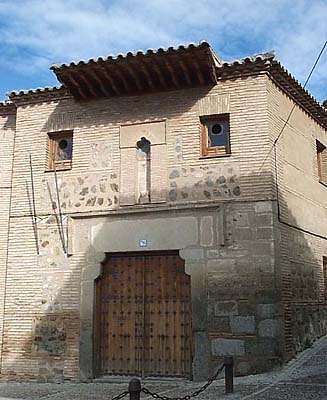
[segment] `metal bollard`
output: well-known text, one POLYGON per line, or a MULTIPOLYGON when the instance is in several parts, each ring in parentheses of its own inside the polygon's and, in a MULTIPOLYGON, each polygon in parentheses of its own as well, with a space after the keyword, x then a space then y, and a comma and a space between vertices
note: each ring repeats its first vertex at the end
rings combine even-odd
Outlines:
POLYGON ((230 394, 234 392, 233 383, 233 367, 234 361, 232 356, 226 356, 224 357, 225 373, 225 392, 226 394, 230 394))
POLYGON ((141 382, 139 379, 135 378, 134 378, 130 380, 128 388, 129 395, 130 400, 140 400, 141 386, 141 382))

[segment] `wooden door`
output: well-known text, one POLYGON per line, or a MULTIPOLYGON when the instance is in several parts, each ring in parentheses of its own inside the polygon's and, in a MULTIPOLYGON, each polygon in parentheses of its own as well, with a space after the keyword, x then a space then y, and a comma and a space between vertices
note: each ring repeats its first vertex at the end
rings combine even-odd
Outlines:
POLYGON ((191 318, 190 277, 185 274, 184 261, 175 253, 128 253, 109 256, 104 266, 102 275, 97 284, 98 356, 99 364, 98 368, 100 375, 113 374, 123 374, 145 376, 190 376, 192 347, 191 342, 191 318))

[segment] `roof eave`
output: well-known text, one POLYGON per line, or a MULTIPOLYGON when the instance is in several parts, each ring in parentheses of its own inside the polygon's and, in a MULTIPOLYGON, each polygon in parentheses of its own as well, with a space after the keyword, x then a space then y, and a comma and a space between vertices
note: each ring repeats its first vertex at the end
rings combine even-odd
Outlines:
POLYGON ((69 90, 73 97, 79 100, 84 99, 110 97, 145 93, 192 87, 202 85, 214 85, 217 81, 215 66, 220 62, 207 42, 203 41, 197 45, 192 43, 187 46, 181 45, 176 48, 172 47, 166 49, 160 48, 156 50, 149 49, 145 52, 140 51, 133 53, 121 54, 105 58, 101 57, 86 61, 74 62, 67 64, 55 65, 51 67, 60 82, 69 90))
POLYGON ((49 101, 67 96, 69 94, 66 88, 62 86, 56 86, 52 87, 48 87, 23 90, 13 91, 6 93, 6 94, 10 101, 16 105, 27 102, 44 101, 49 101))

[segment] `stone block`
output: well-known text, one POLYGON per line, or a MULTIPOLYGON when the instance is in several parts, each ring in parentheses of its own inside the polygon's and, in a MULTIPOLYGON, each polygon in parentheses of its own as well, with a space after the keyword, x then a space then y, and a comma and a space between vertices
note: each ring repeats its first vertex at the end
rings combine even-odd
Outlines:
POLYGON ((274 261, 273 257, 269 256, 262 255, 256 256, 256 254, 253 258, 253 265, 254 265, 257 272, 269 273, 273 273, 274 271, 274 261))
MULTIPOLYGON (((260 338, 257 342, 255 346, 255 350, 253 353, 259 356, 266 355, 275 355, 279 353, 283 350, 280 349, 281 344, 280 340, 274 338, 268 337, 264 337, 266 338, 260 338)), ((246 345, 246 350, 248 353, 248 349, 246 345)))
POLYGON ((237 301, 221 301, 219 302, 215 302, 214 305, 214 315, 217 316, 226 316, 237 315, 238 313, 237 301))
MULTIPOLYGON (((101 266, 99 262, 98 264, 88 265, 84 268, 82 270, 82 281, 87 281, 89 280, 94 281, 101 273, 101 266)), ((105 256, 105 254, 104 253, 100 253, 102 254, 101 260, 104 260, 105 256)))
POLYGON ((245 353, 245 344, 244 340, 222 338, 212 339, 211 346, 212 354, 215 356, 223 356, 227 355, 236 356, 243 356, 245 353))
POLYGON ((155 250, 182 249, 187 247, 196 245, 198 240, 198 228, 197 219, 193 217, 161 218, 145 219, 141 217, 140 219, 134 219, 114 220, 92 226, 91 231, 92 244, 97 251, 110 252, 117 252, 155 250), (140 247, 140 241, 146 241, 146 247, 140 247))
POLYGON ((231 316, 230 319, 231 331, 234 333, 255 333, 255 320, 254 316, 231 316))
POLYGON ((255 220, 256 225, 259 226, 271 226, 273 221, 272 214, 257 214, 255 220))
POLYGON ((163 144, 166 143, 166 121, 157 121, 149 123, 150 122, 137 124, 124 125, 120 127, 120 148, 135 148, 135 143, 143 136, 147 138, 151 143, 153 145, 163 144))
POLYGON ((185 273, 191 276, 191 281, 192 289, 195 288, 203 288, 205 287, 206 275, 206 271, 205 262, 200 260, 186 260, 185 263, 185 273))
POLYGON ((268 213, 272 212, 272 203, 269 201, 263 201, 255 203, 254 208, 256 213, 268 213))
POLYGON ((251 228, 247 228, 243 227, 244 228, 238 228, 234 230, 235 240, 238 241, 249 240, 253 240, 254 234, 253 230, 251 228))
POLYGON ((249 299, 238 300, 238 308, 239 312, 238 314, 242 316, 254 316, 256 312, 256 301, 253 297, 251 300, 249 299))
POLYGON ((257 307, 257 314, 258 318, 263 319, 271 319, 277 315, 278 311, 276 304, 258 304, 257 307))
POLYGON ((235 259, 212 259, 207 262, 208 272, 214 272, 214 271, 222 273, 227 272, 231 273, 235 273, 235 267, 236 263, 235 259))
POLYGON ((209 332, 215 332, 215 334, 217 334, 221 333, 225 334, 226 332, 231 333, 230 322, 230 320, 228 316, 221 317, 217 317, 213 315, 212 314, 212 308, 209 304, 208 307, 208 324, 207 328, 209 332))
POLYGON ((256 242, 253 246, 253 251, 255 255, 273 255, 273 244, 274 243, 266 241, 268 242, 256 242))
POLYGON ((207 254, 206 252, 207 258, 217 258, 221 255, 220 254, 219 250, 207 250, 207 254))
POLYGON ((263 239, 267 240, 275 238, 274 237, 274 232, 272 227, 258 227, 256 233, 256 238, 259 239, 263 239))
POLYGON ((234 217, 235 226, 238 227, 249 227, 250 225, 249 217, 247 213, 236 213, 234 217))
POLYGON ((209 370, 210 354, 210 341, 206 332, 195 332, 194 337, 194 355, 192 367, 193 375, 193 381, 204 381, 208 379, 209 370))
POLYGON ((207 289, 195 288, 192 291, 192 322, 193 330, 206 330, 207 328, 208 313, 207 294, 207 289))
POLYGON ((212 246, 213 244, 213 237, 214 233, 213 228, 213 217, 211 216, 205 216, 201 218, 200 225, 200 242, 201 246, 206 246, 204 247, 212 246))
POLYGON ((259 334, 260 337, 266 337, 275 338, 281 335, 282 333, 282 324, 280 320, 272 319, 265 319, 258 324, 259 334))
POLYGON ((204 252, 202 248, 191 248, 189 249, 181 249, 179 253, 181 258, 185 260, 200 260, 204 258, 204 252))

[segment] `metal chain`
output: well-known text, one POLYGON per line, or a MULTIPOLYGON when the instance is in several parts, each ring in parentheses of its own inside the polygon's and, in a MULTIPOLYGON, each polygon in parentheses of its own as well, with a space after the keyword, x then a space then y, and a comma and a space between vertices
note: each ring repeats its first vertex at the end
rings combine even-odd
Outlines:
POLYGON ((128 391, 124 391, 126 392, 123 392, 116 396, 111 399, 112 400, 117 400, 121 399, 130 393, 128 391))
POLYGON ((189 400, 194 397, 198 397, 197 396, 208 388, 218 376, 223 369, 225 365, 223 363, 218 369, 214 375, 201 387, 194 392, 192 394, 181 397, 170 397, 158 394, 159 393, 152 392, 146 388, 142 388, 141 391, 146 394, 151 396, 156 399, 163 400, 189 400))

